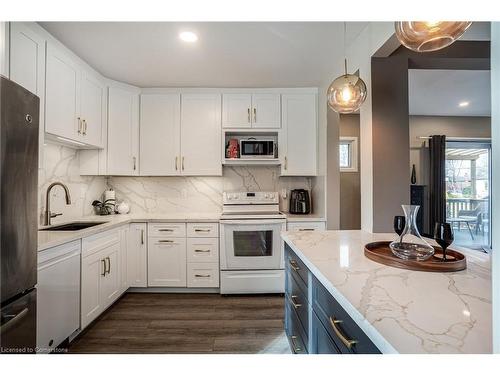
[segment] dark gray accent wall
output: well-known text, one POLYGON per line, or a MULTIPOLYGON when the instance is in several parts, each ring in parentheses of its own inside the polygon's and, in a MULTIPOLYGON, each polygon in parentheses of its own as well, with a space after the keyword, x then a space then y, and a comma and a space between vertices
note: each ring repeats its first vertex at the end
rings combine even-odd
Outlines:
POLYGON ((337 230, 340 226, 339 220, 340 190, 340 179, 339 156, 339 137, 340 121, 339 114, 327 107, 327 174, 326 179, 327 219, 327 229, 332 230, 337 230))
POLYGON ((373 232, 392 232, 393 222, 393 217, 402 213, 401 204, 409 204, 409 188, 410 180, 409 157, 409 129, 408 78, 408 57, 390 57, 388 58, 372 58, 372 107, 373 177, 373 232))

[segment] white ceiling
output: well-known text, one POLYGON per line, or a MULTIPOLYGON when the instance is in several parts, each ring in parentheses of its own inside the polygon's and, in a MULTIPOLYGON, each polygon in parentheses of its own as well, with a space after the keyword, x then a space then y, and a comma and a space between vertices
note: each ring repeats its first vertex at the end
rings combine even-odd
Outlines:
MULTIPOLYGON (((201 23, 146 22, 42 22, 42 26, 73 51, 106 77, 141 87, 271 87, 318 86, 329 81, 343 67, 343 24, 339 22, 321 22, 201 23), (188 44, 179 40, 178 33, 183 30, 190 30, 198 33, 199 39, 196 43, 188 44)), ((347 40, 353 39, 367 23, 348 23, 347 40)))
POLYGON ((452 70, 409 70, 409 109, 410 115, 460 116, 491 116, 490 71, 452 70), (469 105, 465 107, 460 107, 459 102, 469 101, 469 105))

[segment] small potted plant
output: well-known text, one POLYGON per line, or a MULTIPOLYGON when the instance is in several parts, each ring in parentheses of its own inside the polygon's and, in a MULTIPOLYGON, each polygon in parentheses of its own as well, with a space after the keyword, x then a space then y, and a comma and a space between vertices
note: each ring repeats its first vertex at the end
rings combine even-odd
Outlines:
POLYGON ((102 202, 98 200, 94 200, 92 203, 92 207, 93 206, 95 210, 97 215, 109 215, 113 213, 114 207, 114 199, 109 199, 102 202))

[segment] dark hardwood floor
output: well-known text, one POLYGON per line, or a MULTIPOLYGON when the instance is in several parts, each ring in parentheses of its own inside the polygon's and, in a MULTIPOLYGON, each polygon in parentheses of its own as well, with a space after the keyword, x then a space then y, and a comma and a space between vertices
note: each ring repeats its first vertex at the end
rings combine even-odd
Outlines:
POLYGON ((271 353, 275 354, 290 353, 289 345, 284 332, 284 298, 280 296, 222 296, 215 294, 171 294, 127 293, 86 329, 69 347, 69 353, 271 353))

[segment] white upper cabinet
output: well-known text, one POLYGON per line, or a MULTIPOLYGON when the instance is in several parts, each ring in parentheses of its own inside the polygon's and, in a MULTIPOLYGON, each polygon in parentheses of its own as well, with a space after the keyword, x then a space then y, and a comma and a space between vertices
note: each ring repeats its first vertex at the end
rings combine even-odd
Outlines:
POLYGON ((181 154, 180 167, 182 175, 200 175, 205 176, 222 175, 221 144, 221 94, 182 94, 181 117, 181 154))
POLYGON ((44 128, 45 92, 45 39, 34 31, 25 23, 17 22, 10 22, 10 53, 9 57, 10 61, 10 79, 16 82, 28 90, 37 95, 40 99, 39 142, 39 164, 43 166, 43 149, 45 126, 44 128))
POLYGON ((161 176, 177 175, 181 173, 180 157, 180 113, 181 103, 180 94, 142 94, 140 108, 140 175, 161 176))
POLYGON ((109 87, 108 98, 108 131, 107 154, 107 175, 138 175, 139 171, 139 160, 138 156, 139 146, 139 97, 137 89, 122 87, 109 87))
POLYGON ((81 139, 86 143, 98 147, 102 145, 103 111, 105 100, 105 88, 102 82, 92 75, 86 72, 82 72, 81 77, 81 99, 80 103, 81 123, 81 139))
POLYGON ((312 176, 317 175, 317 105, 316 94, 312 93, 296 94, 282 94, 282 110, 283 132, 280 144, 281 149, 280 154, 282 159, 281 170, 282 175, 295 176, 312 176))
POLYGON ((45 129, 47 133, 72 140, 78 140, 81 133, 81 120, 79 117, 79 86, 80 72, 79 68, 73 60, 62 51, 49 44, 47 46, 46 69, 46 116, 45 129))
POLYGON ((223 117, 222 124, 224 128, 254 128, 275 129, 281 127, 280 114, 280 95, 272 93, 261 93, 259 94, 223 94, 223 117))
POLYGON ((82 146, 98 148, 102 147, 102 137, 104 94, 104 87, 99 76, 86 71, 65 51, 48 43, 47 45, 46 70, 45 131, 61 141, 77 141, 82 146))
POLYGON ((280 94, 252 94, 252 126, 255 128, 281 128, 280 98, 280 94))
POLYGON ((222 126, 225 128, 249 128, 252 126, 251 121, 251 94, 223 94, 223 105, 222 103, 223 111, 222 126))

